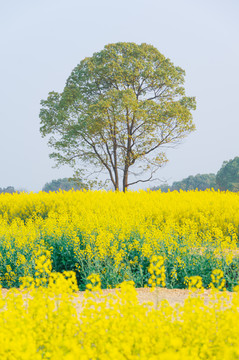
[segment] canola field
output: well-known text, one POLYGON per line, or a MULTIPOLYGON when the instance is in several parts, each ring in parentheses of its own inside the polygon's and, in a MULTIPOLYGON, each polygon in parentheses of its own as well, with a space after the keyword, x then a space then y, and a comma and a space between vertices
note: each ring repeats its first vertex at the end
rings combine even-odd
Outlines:
POLYGON ((167 288, 185 288, 187 279, 192 276, 202 276, 203 287, 208 287, 211 281, 211 272, 216 269, 223 271, 227 289, 232 290, 239 281, 239 261, 237 255, 237 249, 239 233, 239 197, 238 193, 207 191, 175 192, 167 193, 142 191, 138 192, 70 191, 54 193, 8 194, 0 195, 0 283, 2 287, 20 287, 22 277, 30 276, 36 279, 46 275, 46 270, 50 263, 53 272, 75 271, 79 288, 85 290, 88 276, 95 272, 100 276, 102 288, 113 288, 125 280, 134 281, 136 287, 142 287, 148 284, 149 276, 148 268, 153 255, 162 256, 164 260, 165 272, 165 284, 167 288))
POLYGON ((239 224, 239 195, 234 193, 209 191, 175 192, 170 193, 150 192, 92 192, 71 191, 54 193, 0 195, 0 286, 10 288, 6 296, 0 296, 0 359, 15 360, 65 359, 102 360, 106 359, 133 360, 140 359, 161 360, 202 359, 239 359, 239 286, 239 263, 237 255, 239 224), (189 288, 197 294, 188 298, 183 305, 171 306, 165 301, 140 305, 137 299, 135 287, 151 286, 156 297, 160 287, 175 288, 189 288), (211 288, 210 303, 205 303, 199 292, 205 288, 211 288), (74 293, 80 289, 85 291, 84 301, 78 304, 74 293), (101 288, 119 288, 115 295, 102 293, 101 288), (235 291, 229 294, 226 289, 235 291))
MULTIPOLYGON (((123 282, 115 295, 103 295, 100 290, 100 280, 98 275, 90 275, 88 284, 92 291, 86 291, 84 300, 81 306, 81 311, 77 310, 74 292, 78 288, 74 272, 63 273, 52 273, 49 278, 48 287, 31 283, 29 290, 11 290, 5 298, 0 298, 0 358, 8 360, 27 360, 56 359, 73 360, 77 359, 90 360, 157 360, 226 359, 231 360, 239 358, 239 293, 235 293, 231 300, 226 292, 212 291, 209 304, 205 304, 200 295, 186 299, 183 305, 172 307, 165 301, 160 302, 156 308, 150 303, 142 305, 138 303, 134 286, 130 281, 123 282)), ((198 288, 199 282, 197 278, 197 285, 194 278, 190 281, 198 288)))

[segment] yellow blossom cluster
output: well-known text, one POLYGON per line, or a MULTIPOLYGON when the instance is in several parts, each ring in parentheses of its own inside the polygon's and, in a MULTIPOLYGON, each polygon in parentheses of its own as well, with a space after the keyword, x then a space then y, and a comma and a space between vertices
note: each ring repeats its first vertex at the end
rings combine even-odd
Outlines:
POLYGON ((202 279, 202 277, 200 276, 190 276, 192 277, 187 277, 185 278, 185 282, 187 285, 187 286, 190 290, 194 290, 201 289, 203 288, 202 279))
POLYGON ((223 271, 219 269, 214 269, 212 272, 211 277, 212 281, 210 285, 211 288, 217 288, 219 290, 225 290, 225 288, 226 280, 225 280, 223 271))
POLYGON ((162 256, 158 256, 154 255, 151 260, 151 262, 148 271, 151 275, 148 281, 148 284, 153 288, 161 286, 161 287, 165 287, 166 283, 165 280, 166 280, 164 263, 164 259, 162 256))

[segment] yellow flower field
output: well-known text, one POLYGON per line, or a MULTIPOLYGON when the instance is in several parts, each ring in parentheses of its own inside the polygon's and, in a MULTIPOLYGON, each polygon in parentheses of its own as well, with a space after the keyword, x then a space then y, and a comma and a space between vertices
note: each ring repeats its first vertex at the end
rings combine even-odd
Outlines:
POLYGON ((75 271, 80 289, 85 289, 87 277, 93 272, 100 275, 103 288, 113 287, 125 280, 133 280, 138 288, 148 284, 149 275, 148 268, 153 254, 165 258, 166 286, 170 288, 186 286, 185 278, 198 275, 202 276, 204 287, 209 286, 211 273, 215 268, 224 271, 227 289, 232 289, 238 282, 238 267, 237 248, 239 228, 239 198, 238 193, 208 191, 172 192, 167 193, 144 191, 123 193, 119 192, 91 191, 70 191, 54 193, 8 194, 0 195, 0 274, 2 287, 20 286, 20 277, 29 276, 40 279, 44 274, 44 267, 38 272, 38 265, 51 263, 54 272, 75 271))
POLYGON ((21 360, 60 359, 73 360, 77 359, 94 360, 117 359, 121 360, 152 359, 174 360, 189 359, 225 359, 231 360, 239 358, 239 294, 235 292, 231 299, 226 292, 212 291, 209 304, 205 304, 200 294, 196 297, 189 297, 184 304, 172 307, 165 301, 160 302, 157 307, 150 303, 139 305, 132 282, 123 282, 115 294, 103 295, 100 290, 100 284, 99 277, 92 275, 89 279, 89 287, 93 292, 87 291, 83 302, 78 312, 73 292, 77 290, 76 279, 74 273, 69 272, 62 274, 50 273, 49 282, 47 288, 41 286, 37 288, 33 282, 29 289, 20 291, 16 290, 11 290, 5 298, 0 298, 0 358, 8 360, 16 359, 21 360))
POLYGON ((177 360, 186 359, 239 359, 239 295, 237 291, 239 282, 239 263, 237 255, 239 224, 239 197, 237 193, 208 191, 174 192, 170 193, 150 192, 93 192, 69 191, 71 192, 0 195, 0 274, 2 287, 12 288, 5 297, 0 297, 0 359, 15 360, 66 359, 100 360, 111 359, 124 360, 149 359, 177 360), (188 298, 183 305, 171 306, 165 301, 140 305, 137 299, 135 287, 150 286, 157 296, 160 287, 196 289, 198 296, 188 298), (75 293, 79 288, 85 291, 85 300, 77 307, 75 293), (211 299, 207 305, 199 291, 204 288, 211 288, 211 299), (115 294, 104 295, 100 288, 121 287, 115 294), (236 291, 230 295, 225 289, 236 291))

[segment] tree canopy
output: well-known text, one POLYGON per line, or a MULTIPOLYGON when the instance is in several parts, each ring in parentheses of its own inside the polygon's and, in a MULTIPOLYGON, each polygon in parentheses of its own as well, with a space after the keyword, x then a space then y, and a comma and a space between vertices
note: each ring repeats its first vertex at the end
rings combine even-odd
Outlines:
POLYGON ((75 170, 75 176, 84 179, 100 179, 98 173, 104 172, 115 189, 127 190, 129 186, 139 182, 145 182, 153 179, 157 171, 167 160, 163 147, 176 145, 195 128, 192 119, 191 111, 195 109, 195 98, 185 96, 184 81, 185 72, 180 67, 174 66, 172 62, 151 45, 145 44, 138 45, 134 43, 117 43, 106 45, 103 50, 83 60, 73 70, 67 81, 62 93, 50 92, 47 100, 41 100, 42 107, 40 113, 41 124, 40 131, 43 137, 49 135, 49 145, 54 149, 50 156, 55 159, 58 166, 64 164, 72 166, 75 170))
POLYGON ((227 190, 235 192, 239 192, 239 157, 235 157, 235 158, 229 161, 224 161, 221 168, 220 169, 217 173, 216 176, 216 180, 218 185, 221 190, 227 190))
POLYGON ((60 179, 53 180, 50 182, 45 184, 43 187, 42 191, 48 192, 51 191, 65 190, 66 191, 73 189, 75 190, 79 190, 83 188, 84 187, 82 183, 66 178, 58 178, 60 179))

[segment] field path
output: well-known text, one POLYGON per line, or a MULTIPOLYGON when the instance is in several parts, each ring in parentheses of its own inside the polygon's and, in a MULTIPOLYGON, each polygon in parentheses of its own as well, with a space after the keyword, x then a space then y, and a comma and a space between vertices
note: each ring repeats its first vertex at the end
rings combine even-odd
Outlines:
MULTIPOLYGON (((191 292, 186 289, 168 289, 162 288, 158 289, 158 294, 157 291, 152 292, 150 288, 138 288, 136 289, 139 302, 141 304, 148 302, 152 302, 155 304, 163 300, 167 300, 171 306, 175 306, 177 304, 183 305, 185 299, 187 299, 191 292)), ((79 311, 82 309, 82 300, 83 302, 85 291, 80 291, 76 293, 73 301, 79 311)), ((207 304, 209 300, 209 297, 211 290, 203 290, 203 296, 205 300, 205 304, 207 304)), ((109 294, 115 294, 116 289, 111 289, 107 290, 102 290, 104 295, 109 294)), ((2 287, 1 291, 4 298, 9 290, 2 287)), ((225 292, 230 295, 230 299, 233 293, 229 292, 225 292)), ((197 296, 197 292, 191 296, 197 296)), ((25 293, 24 296, 25 298, 25 293)))
MULTIPOLYGON (((162 288, 158 289, 158 294, 157 291, 152 292, 150 288, 138 288, 136 289, 139 302, 142 304, 146 302, 151 302, 155 303, 159 302, 163 300, 168 300, 169 304, 173 306, 177 304, 181 304, 181 306, 184 302, 186 298, 187 299, 191 292, 189 290, 185 289, 168 289, 162 288)), ((209 290, 203 290, 203 296, 205 300, 205 303, 208 303, 209 297, 211 291, 209 290)), ((77 295, 76 301, 80 301, 83 300, 84 295, 84 291, 80 292, 78 292, 77 295)), ((103 294, 113 294, 115 293, 115 289, 110 289, 112 290, 103 290, 103 294)), ((196 292, 193 296, 197 296, 196 292)))

